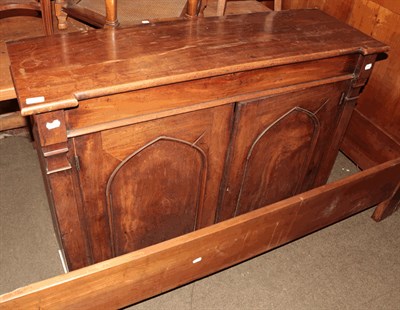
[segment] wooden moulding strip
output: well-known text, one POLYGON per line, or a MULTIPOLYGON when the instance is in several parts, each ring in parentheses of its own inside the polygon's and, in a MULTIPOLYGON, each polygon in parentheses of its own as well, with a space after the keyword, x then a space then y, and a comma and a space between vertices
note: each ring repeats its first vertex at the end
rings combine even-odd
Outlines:
POLYGON ((238 263, 324 227, 390 198, 400 180, 400 157, 352 176, 234 218, 168 241, 100 263, 18 289, 10 293, 0 296, 0 305, 2 309, 83 309, 118 308, 137 302, 213 273, 238 263))
POLYGON ((1 74, 0 83, 0 101, 12 99, 16 98, 16 95, 13 83, 9 69, 10 63, 8 52, 6 47, 6 43, 4 41, 0 41, 0 70, 1 74))
POLYGON ((306 82, 293 85, 270 89, 260 91, 256 91, 243 94, 235 95, 225 98, 181 106, 172 107, 168 109, 161 109, 151 112, 133 116, 121 119, 103 122, 100 124, 93 125, 77 128, 67 130, 67 137, 70 138, 81 136, 87 134, 120 127, 161 118, 194 111, 211 108, 227 104, 258 99, 269 96, 283 94, 289 92, 294 92, 302 89, 314 87, 327 84, 350 80, 355 77, 352 74, 343 75, 319 80, 318 81, 306 82))
POLYGON ((357 109, 355 109, 352 115, 350 122, 343 140, 340 149, 362 169, 366 169, 396 158, 400 156, 400 144, 391 137, 383 130, 366 117, 357 109))
POLYGON ((0 115, 0 131, 2 131, 24 127, 28 126, 28 121, 26 117, 21 116, 20 112, 18 111, 16 112, 6 113, 0 115))

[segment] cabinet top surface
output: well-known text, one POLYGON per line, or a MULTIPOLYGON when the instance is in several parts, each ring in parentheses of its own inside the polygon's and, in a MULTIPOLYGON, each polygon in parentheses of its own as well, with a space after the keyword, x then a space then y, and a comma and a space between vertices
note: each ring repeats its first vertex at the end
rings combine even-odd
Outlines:
POLYGON ((96 30, 83 33, 73 33, 25 40, 8 44, 12 74, 22 114, 26 115, 76 106, 80 100, 122 92, 235 72, 356 53, 365 55, 387 51, 387 46, 317 10, 293 10, 287 11, 187 20, 141 25, 128 28, 96 30))

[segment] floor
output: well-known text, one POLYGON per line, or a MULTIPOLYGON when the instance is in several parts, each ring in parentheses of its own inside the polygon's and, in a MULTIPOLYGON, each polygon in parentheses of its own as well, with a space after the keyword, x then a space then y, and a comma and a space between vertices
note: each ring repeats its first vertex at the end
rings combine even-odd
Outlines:
MULTIPOLYGON (((375 223, 370 217, 371 209, 327 228, 216 274, 194 282, 172 291, 127 308, 137 310, 170 309, 178 310, 239 309, 361 309, 400 310, 400 296, 398 289, 400 276, 400 211, 380 223, 375 223)), ((58 250, 58 246, 53 230, 38 161, 30 139, 25 137, 3 137, 0 142, 0 293, 4 293, 24 285, 63 273, 63 269, 58 250)), ((359 171, 344 155, 340 154, 336 162, 330 182, 359 171)))
MULTIPOLYGON (((122 26, 127 26, 134 24, 141 23, 142 20, 151 19, 174 18, 180 17, 185 10, 186 0, 160 0, 156 1, 142 0, 118 0, 118 19, 122 26)), ((105 7, 103 1, 93 0, 81 0, 78 4, 104 16, 105 14, 105 7)))

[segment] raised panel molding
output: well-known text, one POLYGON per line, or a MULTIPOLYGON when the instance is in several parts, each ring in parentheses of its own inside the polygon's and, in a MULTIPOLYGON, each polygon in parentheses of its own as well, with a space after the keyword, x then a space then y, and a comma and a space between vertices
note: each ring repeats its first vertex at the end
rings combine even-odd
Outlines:
POLYGON ((320 125, 316 116, 311 112, 305 109, 299 107, 295 107, 266 128, 262 132, 255 140, 250 149, 246 158, 244 174, 242 179, 239 196, 235 211, 235 216, 242 214, 296 194, 299 190, 302 184, 308 168, 319 135, 320 125), (263 161, 264 165, 260 165, 263 161))
POLYGON ((110 176, 106 187, 107 204, 112 241, 113 255, 120 255, 126 253, 188 233, 196 229, 198 215, 203 203, 207 173, 207 158, 202 149, 192 143, 173 138, 161 136, 126 157, 115 169, 110 176))

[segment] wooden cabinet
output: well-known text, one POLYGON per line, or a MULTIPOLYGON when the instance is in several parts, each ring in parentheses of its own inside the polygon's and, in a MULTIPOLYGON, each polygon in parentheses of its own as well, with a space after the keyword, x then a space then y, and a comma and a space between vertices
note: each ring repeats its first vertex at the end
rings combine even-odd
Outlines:
POLYGON ((294 195, 325 183, 329 175, 332 164, 332 158, 328 156, 335 132, 336 125, 341 115, 344 93, 348 83, 340 82, 315 87, 290 93, 276 95, 252 101, 238 103, 236 111, 234 126, 234 134, 226 171, 226 179, 221 190, 221 206, 219 212, 219 220, 224 220, 262 207, 294 195))
POLYGON ((89 134, 80 137, 72 138, 73 152, 79 168, 77 172, 82 195, 83 218, 94 263, 111 257, 127 253, 187 233, 214 223, 220 184, 222 178, 224 161, 228 145, 233 105, 224 106, 192 112, 89 134))
POLYGON ((333 163, 359 93, 371 73, 377 54, 388 50, 386 46, 316 10, 301 10, 160 23, 127 28, 33 39, 8 45, 12 70, 22 115, 32 115, 33 130, 46 181, 56 228, 70 269, 75 269, 170 239, 259 208, 325 183, 333 163))

